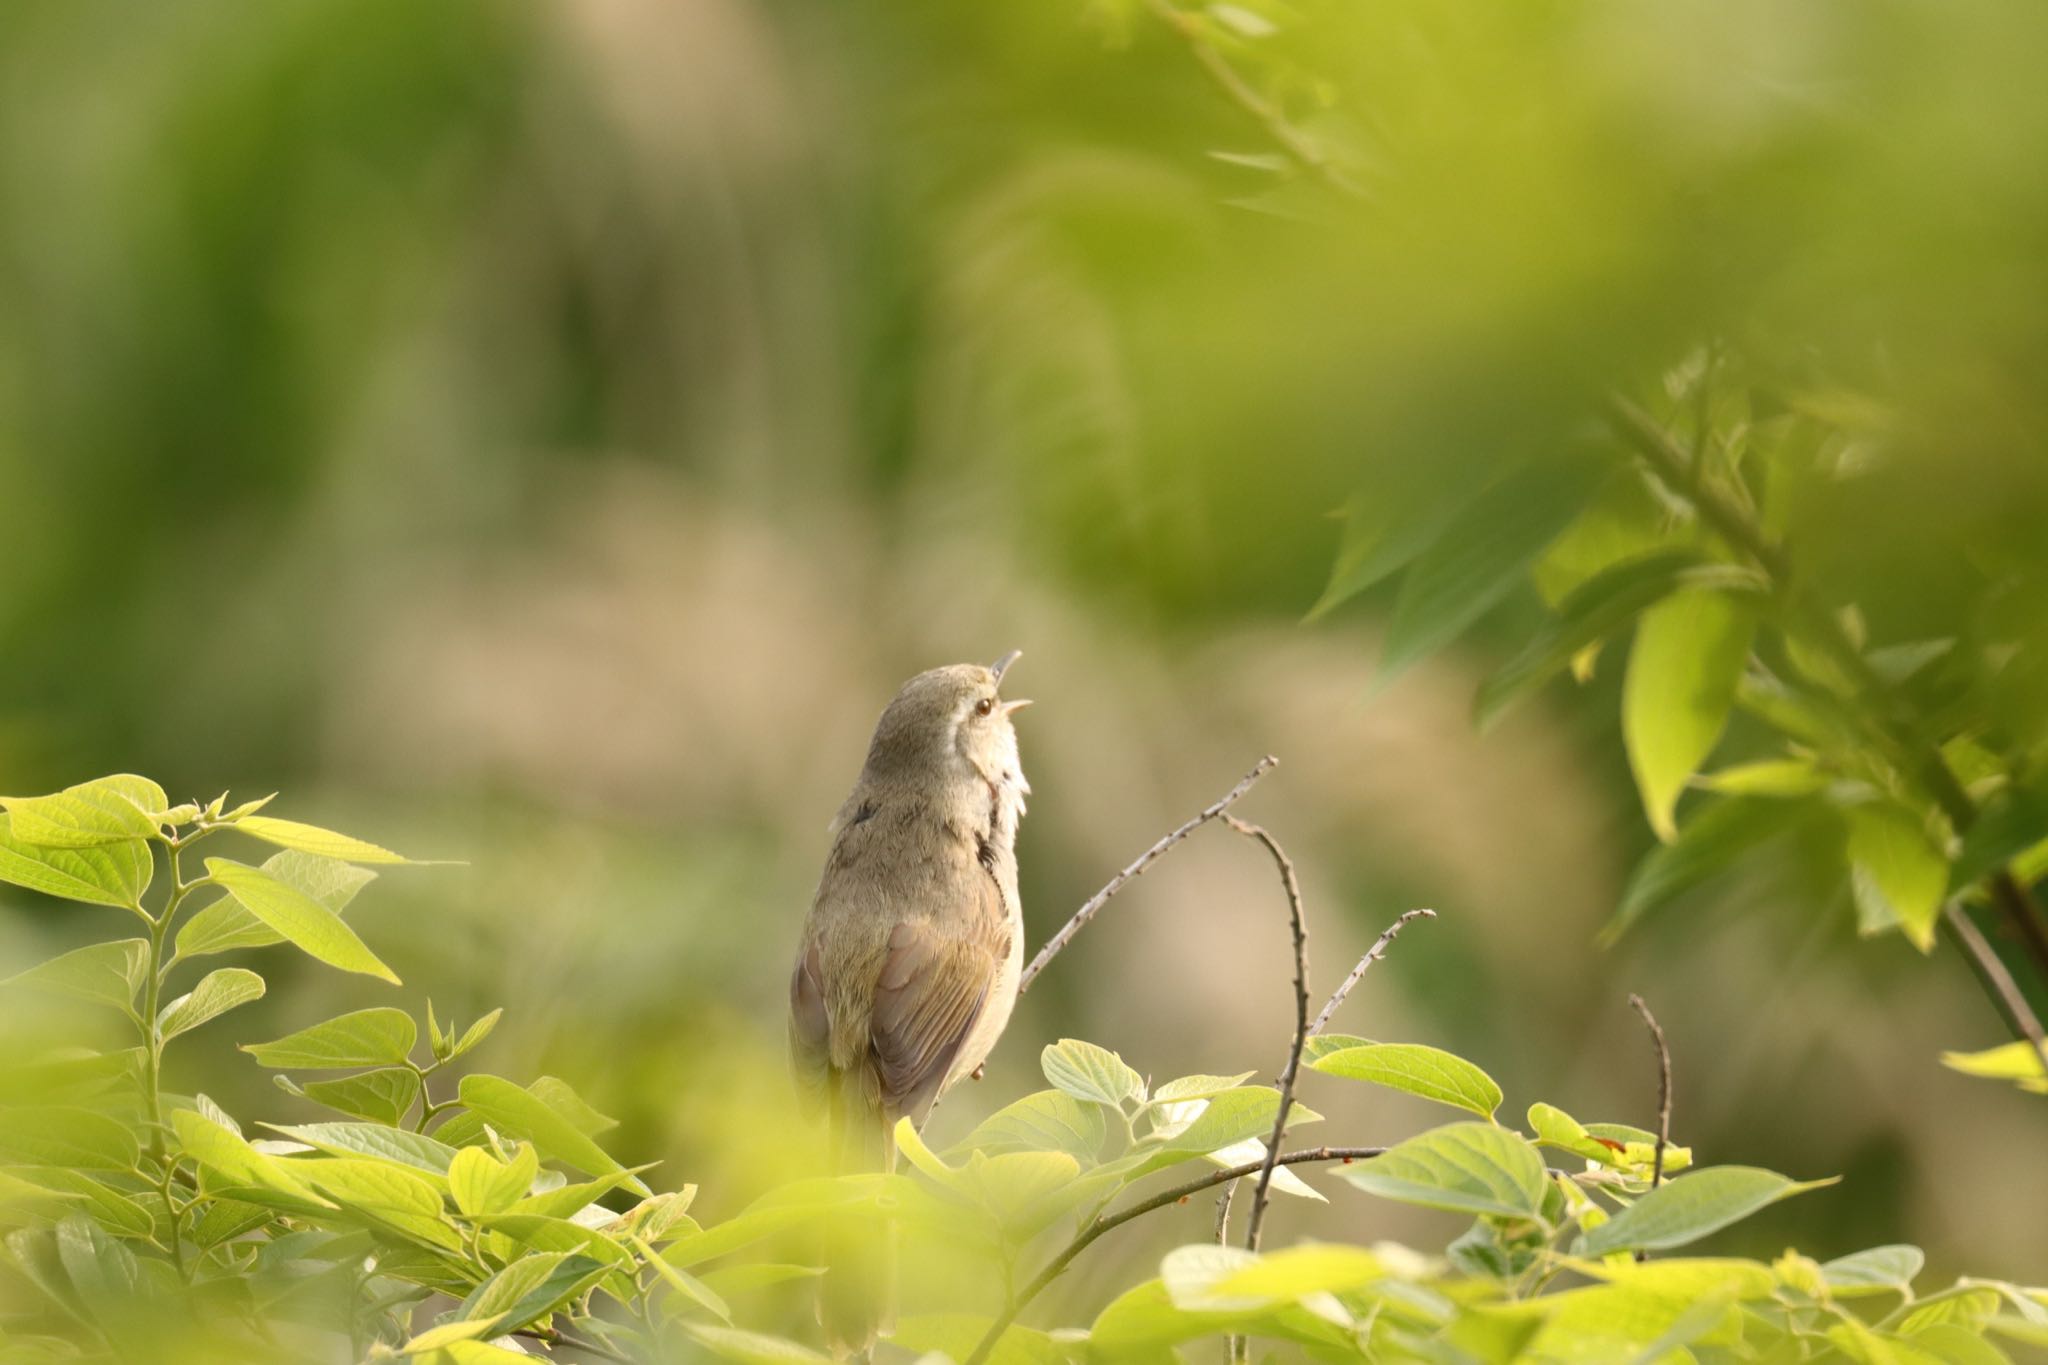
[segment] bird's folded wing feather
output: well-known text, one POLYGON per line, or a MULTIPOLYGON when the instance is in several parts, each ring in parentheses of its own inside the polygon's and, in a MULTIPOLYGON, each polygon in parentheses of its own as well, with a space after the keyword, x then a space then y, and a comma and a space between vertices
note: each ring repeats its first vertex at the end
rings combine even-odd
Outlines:
POLYGON ((871 1040, 885 1112, 920 1119, 936 1097, 987 1001, 1005 946, 1000 940, 1007 931, 1003 921, 980 908, 945 925, 925 919, 907 920, 894 927, 877 985, 871 1025, 871 1040))

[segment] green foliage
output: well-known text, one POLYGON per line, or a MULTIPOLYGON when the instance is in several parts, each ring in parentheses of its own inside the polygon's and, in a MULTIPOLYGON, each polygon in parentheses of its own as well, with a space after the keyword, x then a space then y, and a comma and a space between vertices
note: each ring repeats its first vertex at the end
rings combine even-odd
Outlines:
MULTIPOLYGON (((793 1179, 720 1222, 692 1219, 693 1186, 657 1193, 599 1141, 614 1125, 562 1081, 445 1072, 491 1032, 496 1010, 461 1029, 384 1004, 358 1009, 240 1049, 290 1095, 341 1117, 245 1125, 210 1100, 164 1093, 160 1065, 170 1044, 265 991, 254 969, 217 967, 165 1000, 185 957, 285 944, 344 969, 376 961, 337 917, 363 881, 309 846, 394 861, 375 846, 264 817, 263 839, 296 841, 262 870, 214 856, 188 881, 181 856, 195 842, 246 834, 222 804, 132 815, 155 790, 127 777, 11 805, 53 843, 7 866, 21 884, 45 888, 48 858, 143 844, 166 864, 160 903, 128 905, 149 932, 68 952, 5 983, 105 1005, 131 1021, 140 1046, 104 1054, 103 1082, 66 1102, 13 1105, 0 1115, 0 1355, 9 1360, 158 1359, 167 1340, 207 1360, 276 1360, 281 1333, 306 1357, 517 1362, 535 1341, 584 1359, 814 1362, 827 1359, 785 1313, 753 1314, 763 1295, 820 1273, 812 1232, 827 1220, 888 1220, 911 1264, 951 1261, 1014 1287, 1050 1254, 1055 1269, 1122 1222, 1256 1173, 1275 1139, 1280 1095, 1245 1074, 1184 1076, 1152 1086, 1115 1052, 1072 1038, 1043 1049, 1047 1088, 1004 1105, 942 1156, 905 1120, 894 1134, 907 1172, 793 1179), (171 952, 182 911, 216 886, 227 895, 190 914, 171 952)), ((1772 1203, 1822 1185, 1748 1167, 1691 1168, 1691 1151, 1624 1124, 1581 1123, 1551 1103, 1530 1106, 1527 1135, 1495 1120, 1503 1090, 1481 1067, 1435 1047, 1325 1034, 1304 1051, 1310 1073, 1417 1094, 1475 1115, 1378 1149, 1310 1149, 1273 1168, 1274 1191, 1325 1199, 1301 1174, 1323 1161, 1358 1192, 1452 1214, 1464 1225, 1438 1258, 1398 1247, 1307 1243, 1260 1253, 1205 1242, 1170 1252, 1154 1278, 1113 1293, 1089 1324, 1054 1334, 998 1320, 977 1300, 902 1317, 892 1338, 899 1349, 1004 1365, 1167 1361, 1201 1338, 1257 1337, 1335 1360, 1428 1362, 1639 1358, 1790 1359, 1816 1341, 1850 1359, 2001 1359, 1993 1340, 2048 1337, 2048 1294, 1977 1280, 1916 1299, 1917 1248, 1885 1246, 1820 1264, 1791 1252, 1774 1264, 1719 1258, 1636 1261, 1630 1254, 1687 1249, 1772 1203), (1549 1167, 1545 1149, 1570 1154, 1574 1168, 1549 1167)), ((1950 1063, 2037 1086, 2040 1075, 2002 1051, 1950 1063)), ((1297 1100, 1289 1129, 1319 1117, 1297 1100)))

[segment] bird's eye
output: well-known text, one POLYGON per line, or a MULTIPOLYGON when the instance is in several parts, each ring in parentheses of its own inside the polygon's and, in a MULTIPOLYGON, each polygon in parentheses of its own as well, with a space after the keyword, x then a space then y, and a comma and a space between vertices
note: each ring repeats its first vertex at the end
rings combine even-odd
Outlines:
POLYGON ((994 699, 990 697, 984 697, 975 706, 975 715, 985 717, 991 714, 994 706, 994 699))

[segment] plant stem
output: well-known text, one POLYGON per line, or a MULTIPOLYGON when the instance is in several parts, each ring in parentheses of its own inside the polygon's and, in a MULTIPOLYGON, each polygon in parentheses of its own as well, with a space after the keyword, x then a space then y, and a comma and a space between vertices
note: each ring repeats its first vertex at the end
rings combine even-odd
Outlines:
POLYGON ((1154 844, 1117 874, 1079 909, 1075 914, 1040 950, 1020 974, 1018 991, 1020 995, 1028 989, 1034 979, 1125 884, 1143 874, 1151 864, 1202 825, 1216 818, 1246 793, 1255 782, 1278 763, 1277 758, 1269 755, 1264 757, 1224 796, 1154 844))
POLYGON ((144 1047, 144 1094, 150 1126, 150 1151, 161 1166, 161 1178, 156 1184, 167 1214, 173 1259, 182 1278, 187 1273, 180 1243, 180 1215, 170 1192, 175 1162, 170 1158, 163 1125, 161 1095, 161 1065, 164 1046, 160 1017, 161 996, 170 966, 164 961, 164 947, 176 914, 188 891, 181 878, 179 841, 166 839, 167 873, 170 889, 162 912, 150 922, 149 949, 142 1016, 139 1021, 144 1047))
MULTIPOLYGON (((1268 1163, 1262 1159, 1217 1171, 1169 1189, 1120 1210, 1095 1218, 1041 1270, 1040 1274, 1019 1293, 1011 1297, 962 1365, 984 1365, 996 1344, 1022 1311, 1085 1249, 1104 1234, 1146 1213, 1181 1202, 1193 1195, 1257 1172, 1268 1163)), ((1322 1147, 1278 1155, 1271 1164, 1278 1166, 1317 1162, 1366 1160, 1385 1154, 1385 1147, 1322 1147)))
POLYGON ((1321 1034, 1336 1012, 1373 963, 1383 957, 1395 938, 1407 924, 1418 918, 1436 918, 1436 911, 1428 908, 1416 908, 1403 913, 1385 930, 1361 958, 1343 982, 1325 1004, 1309 1028, 1309 1035, 1313 1037, 1321 1034))

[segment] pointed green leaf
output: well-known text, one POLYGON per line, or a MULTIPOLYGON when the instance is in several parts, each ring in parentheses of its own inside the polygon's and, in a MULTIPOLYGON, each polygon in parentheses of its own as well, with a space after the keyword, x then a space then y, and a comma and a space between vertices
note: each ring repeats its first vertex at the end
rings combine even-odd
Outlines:
POLYGON ((952 1150, 957 1154, 977 1149, 993 1155, 1005 1152, 1041 1150, 1064 1152, 1084 1162, 1093 1162, 1107 1133, 1106 1115, 1100 1105, 1081 1101, 1059 1090, 1047 1090, 1024 1096, 984 1120, 952 1150))
POLYGON ((205 861, 209 876, 228 891, 251 914, 310 955, 342 970, 379 977, 395 985, 400 980, 337 915, 298 889, 260 869, 216 857, 205 861))
POLYGON ((495 1323, 494 1334, 509 1333, 541 1321, 568 1304, 608 1271, 608 1263, 587 1255, 570 1252, 541 1252, 519 1257, 477 1287, 461 1305, 458 1317, 465 1320, 487 1320, 495 1323))
POLYGON ((86 848, 113 843, 154 838, 160 832, 154 816, 170 805, 161 787, 145 779, 125 774, 94 780, 49 796, 26 798, 0 797, 0 806, 11 819, 13 836, 25 843, 50 848, 86 848))
POLYGON ((534 1147, 522 1144, 510 1163, 500 1162, 482 1147, 466 1147, 457 1151, 448 1170, 451 1193, 459 1210, 470 1215, 506 1212, 528 1194, 538 1170, 538 1158, 534 1147))
POLYGON ((63 848, 35 845, 16 836, 9 817, 0 814, 0 880, 68 900, 119 908, 137 909, 152 879, 155 864, 148 842, 134 839, 83 848, 63 848))
POLYGON ((2012 1080, 2023 1090, 2048 1094, 2048 1073, 2039 1050, 2028 1040, 2017 1040, 1982 1051, 1968 1053, 1944 1052, 1941 1058, 1944 1065, 1963 1074, 1985 1078, 2012 1080))
POLYGON ((411 1168, 432 1176, 446 1177, 457 1151, 427 1135, 373 1123, 331 1122, 299 1125, 263 1124, 288 1138, 336 1156, 366 1158, 411 1168))
POLYGON ((131 1010, 148 969, 149 949, 148 941, 139 938, 93 944, 68 952, 9 978, 2 984, 61 994, 126 1011, 131 1010))
POLYGON ((1729 1166, 1704 1168, 1661 1185, 1576 1241, 1575 1254, 1591 1257, 1621 1251, 1668 1249, 1685 1245, 1751 1215, 1767 1205, 1802 1192, 1835 1183, 1833 1179, 1801 1182, 1758 1167, 1729 1166))
POLYGON ((788 1339, 723 1326, 689 1323, 683 1329, 712 1355, 739 1365, 832 1365, 832 1358, 788 1339))
POLYGON ((1858 912, 1859 932, 1868 936, 1897 926, 1924 953, 1932 949, 1937 921, 1949 882, 1949 863, 1928 835, 1924 822, 1910 811, 1885 801, 1850 807, 1844 814, 1848 827, 1848 852, 1853 892, 1858 912))
POLYGON ((1534 1147, 1519 1135, 1486 1122, 1464 1121, 1434 1129, 1398 1144, 1376 1159, 1343 1167, 1339 1174, 1357 1187, 1389 1199, 1457 1212, 1523 1218, 1540 1222, 1547 1185, 1546 1167, 1534 1147))
POLYGON ((1382 1085, 1467 1110, 1490 1119, 1503 1097, 1499 1086, 1482 1069, 1460 1057, 1437 1048, 1413 1044, 1374 1044, 1331 1053, 1312 1062, 1313 1069, 1329 1074, 1382 1085))
POLYGON ((137 1163, 140 1151, 135 1135, 117 1120, 91 1110, 55 1105, 25 1105, 0 1108, 0 1158, 26 1165, 56 1166, 118 1172, 130 1171, 137 1163))
POLYGON ((495 1028, 503 1013, 502 1008, 496 1008, 474 1021, 453 1044, 443 1060, 451 1061, 468 1053, 486 1039, 495 1028))
POLYGON ((413 1171, 386 1161, 363 1158, 338 1157, 289 1163, 293 1171, 327 1199, 375 1225, 423 1245, 451 1251, 462 1249, 461 1235, 444 1217, 442 1197, 433 1183, 413 1171))
MULTIPOLYGON (((457 1088, 462 1104, 503 1133, 532 1142, 542 1154, 593 1175, 610 1175, 625 1169, 559 1110, 508 1080, 484 1074, 465 1076, 457 1088)), ((652 1193, 637 1177, 628 1176, 625 1185, 644 1196, 652 1193)))
POLYGON ((1079 1099, 1114 1108, 1145 1098, 1145 1085, 1142 1077, 1115 1053, 1083 1040, 1061 1039, 1058 1043, 1044 1048, 1041 1054, 1041 1067, 1048 1081, 1057 1089, 1079 1099))
POLYGON ((1342 512, 1343 533, 1327 586, 1306 617, 1312 621, 1405 568, 1443 533, 1444 528, 1473 497, 1476 489, 1464 480, 1445 480, 1417 462, 1399 464, 1371 492, 1350 498, 1342 512))
MULTIPOLYGON (((191 915, 176 938, 176 954, 182 959, 237 949, 268 946, 283 942, 285 937, 248 912, 232 896, 223 895, 191 915)), ((337 915, 342 914, 360 889, 377 875, 336 860, 288 850, 277 853, 263 863, 261 869, 303 893, 337 915)))
MULTIPOLYGON (((253 1148, 238 1132, 193 1110, 177 1110, 171 1118, 183 1152, 222 1177, 227 1185, 282 1194, 315 1206, 325 1206, 327 1202, 319 1197, 296 1175, 297 1167, 253 1148)), ((222 1181, 211 1181, 208 1188, 218 1188, 222 1181)))
POLYGON ((228 968, 210 972, 197 983, 191 992, 172 1001, 161 1012, 159 1018, 162 1037, 167 1040, 199 1026, 240 1005, 261 998, 265 992, 265 983, 257 973, 239 968, 228 968))
POLYGON ((1408 569, 1395 604, 1378 667, 1381 679, 1389 679, 1459 635, 1522 580, 1530 565, 1579 513, 1597 483, 1597 467, 1589 462, 1538 460, 1511 470, 1464 508, 1435 541, 1408 569))
POLYGON ((1642 614, 1631 650, 1623 694, 1623 734, 1648 818, 1661 839, 1669 843, 1678 837, 1673 815, 1678 796, 1716 744, 1726 724, 1755 630, 1754 607, 1723 593, 1693 590, 1680 593, 1642 614))
POLYGON ((404 1064, 416 1040, 416 1024, 404 1011, 390 1007, 377 1007, 337 1016, 268 1043, 241 1046, 260 1066, 273 1069, 341 1069, 404 1064))
POLYGON ((380 1124, 398 1126, 417 1100, 420 1089, 419 1075, 407 1067, 385 1067, 342 1078, 306 1082, 300 1089, 305 1097, 326 1107, 380 1124))
POLYGON ((1761 761, 1738 765, 1700 776, 1695 782, 1699 788, 1728 796, 1795 797, 1811 795, 1827 789, 1829 779, 1805 759, 1793 758, 1761 761))
POLYGON ((731 1323, 731 1311, 721 1296, 692 1274, 672 1265, 660 1256, 643 1240, 634 1237, 633 1244, 640 1253, 644 1263, 655 1270, 672 1290, 672 1302, 680 1303, 683 1312, 695 1307, 725 1323, 731 1323))
POLYGON ((1892 1292, 1911 1297, 1911 1283, 1924 1268, 1926 1257, 1919 1247, 1905 1244, 1892 1244, 1873 1248, 1829 1261, 1820 1267, 1830 1293, 1838 1297, 1892 1292))
POLYGON ((1622 630, 1639 614, 1679 587, 1686 571, 1701 562, 1697 554, 1677 552, 1651 555, 1612 566, 1574 589, 1560 605, 1557 612, 1515 657, 1484 682, 1473 705, 1476 722, 1483 729, 1530 692, 1564 670, 1581 650, 1622 630))
POLYGON ((283 848, 352 863, 402 865, 412 862, 403 856, 371 843, 308 824, 253 814, 241 818, 235 826, 238 830, 283 848))

